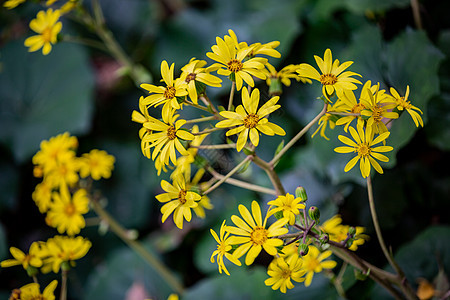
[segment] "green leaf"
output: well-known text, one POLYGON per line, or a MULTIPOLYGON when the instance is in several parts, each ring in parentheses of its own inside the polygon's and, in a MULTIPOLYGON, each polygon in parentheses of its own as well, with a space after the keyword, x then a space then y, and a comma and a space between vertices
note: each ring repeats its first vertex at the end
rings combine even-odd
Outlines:
MULTIPOLYGON (((94 273, 89 278, 85 294, 84 299, 96 299, 100 300, 123 299, 127 299, 125 295, 132 293, 134 289, 140 289, 147 295, 146 298, 157 299, 166 299, 172 291, 168 285, 153 268, 148 265, 144 260, 129 248, 123 248, 112 252, 94 273)), ((155 252, 148 247, 149 251, 155 252)))
POLYGON ((68 131, 75 136, 84 133, 89 129, 92 112, 92 97, 94 85, 94 78, 88 63, 88 58, 83 48, 77 45, 64 43, 55 45, 49 55, 44 56, 39 52, 29 54, 22 41, 14 41, 6 45, 2 50, 3 69, 0 75, 0 126, 0 142, 9 148, 17 162, 23 162, 38 150, 41 140, 49 138, 63 132, 68 131))

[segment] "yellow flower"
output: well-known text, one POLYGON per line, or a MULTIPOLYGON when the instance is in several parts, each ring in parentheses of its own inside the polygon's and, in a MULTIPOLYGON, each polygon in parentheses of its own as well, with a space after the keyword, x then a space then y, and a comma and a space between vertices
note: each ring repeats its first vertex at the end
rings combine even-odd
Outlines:
POLYGON ((246 57, 251 58, 257 55, 265 55, 277 58, 281 58, 281 54, 274 49, 280 45, 280 41, 273 41, 265 44, 257 43, 251 44, 250 46, 245 42, 239 42, 236 35, 233 30, 230 29, 228 30, 229 36, 225 34, 224 39, 227 44, 233 44, 238 50, 243 49, 250 48, 252 49, 246 57))
POLYGON ((219 237, 214 230, 210 229, 210 232, 218 244, 216 249, 212 254, 210 259, 211 263, 215 263, 215 256, 216 256, 219 272, 222 273, 222 269, 227 275, 231 275, 230 274, 225 265, 223 259, 224 255, 229 261, 241 267, 241 262, 232 254, 230 254, 232 247, 229 241, 229 236, 230 232, 226 232, 227 225, 226 227, 225 222, 224 220, 220 229, 219 237))
POLYGON ((61 31, 62 27, 62 23, 58 22, 60 15, 60 11, 58 10, 53 11, 50 7, 46 12, 42 11, 38 11, 37 17, 30 22, 30 28, 39 34, 28 38, 24 42, 25 46, 30 47, 28 52, 33 52, 38 50, 42 48, 43 55, 49 54, 52 48, 52 44, 55 44, 57 41, 57 34, 61 31))
POLYGON ((66 185, 61 185, 59 193, 55 192, 52 194, 53 202, 50 206, 49 210, 47 213, 47 220, 50 226, 57 228, 58 232, 61 233, 67 232, 68 235, 74 235, 79 233, 81 229, 85 227, 85 220, 82 214, 86 214, 89 210, 89 199, 85 189, 80 189, 76 191, 72 198, 66 185))
POLYGON ((149 142, 149 148, 155 147, 152 154, 152 161, 159 155, 160 164, 168 165, 170 160, 175 165, 177 164, 176 149, 182 155, 188 155, 188 153, 180 141, 180 139, 187 140, 194 140, 194 135, 187 131, 179 128, 186 123, 186 120, 176 120, 179 115, 175 115, 173 110, 168 117, 167 122, 161 122, 160 120, 154 119, 148 122, 144 123, 144 127, 152 131, 153 132, 145 136, 142 140, 144 142, 149 142))
POLYGON ((189 223, 192 217, 191 208, 197 207, 197 202, 201 199, 200 195, 192 191, 189 191, 186 187, 186 182, 184 176, 178 176, 173 179, 173 185, 164 180, 161 181, 161 187, 167 193, 160 194, 156 196, 156 199, 164 204, 161 209, 163 224, 173 211, 173 220, 177 227, 181 229, 183 228, 183 220, 186 219, 189 223))
POLYGON ((38 268, 42 266, 43 262, 42 261, 42 254, 43 256, 42 250, 38 242, 33 242, 30 247, 27 255, 19 249, 15 247, 10 247, 10 252, 14 259, 9 259, 5 260, 0 263, 1 267, 5 268, 6 267, 10 267, 18 265, 22 265, 25 270, 30 266, 38 268))
POLYGON ((58 283, 57 280, 53 280, 44 290, 42 294, 41 295, 40 289, 40 285, 37 283, 31 283, 24 286, 20 288, 20 300, 55 300, 55 297, 54 292, 56 288, 58 283))
POLYGON ((178 78, 179 79, 174 80, 174 64, 173 62, 169 69, 168 63, 164 60, 161 64, 161 72, 162 80, 166 85, 166 87, 153 85, 143 83, 140 87, 148 91, 150 95, 146 97, 141 101, 144 105, 151 106, 158 106, 163 104, 162 115, 164 122, 167 122, 171 113, 173 109, 181 109, 183 105, 179 103, 177 97, 185 97, 188 93, 186 89, 187 85, 185 81, 178 78))
POLYGON ((95 180, 99 180, 102 178, 111 178, 111 172, 113 169, 115 160, 114 156, 107 154, 107 152, 103 150, 93 149, 89 153, 85 153, 80 159, 80 176, 84 178, 90 176, 95 180))
POLYGON ((72 160, 76 153, 75 152, 78 146, 78 141, 76 137, 72 136, 67 132, 63 133, 65 134, 60 134, 47 140, 43 140, 40 144, 40 150, 33 156, 32 160, 33 164, 40 166, 43 170, 44 174, 56 168, 59 163, 64 162, 68 160, 72 160))
POLYGON ((34 192, 32 194, 32 198, 37 206, 38 206, 40 212, 43 213, 47 212, 52 202, 51 196, 52 196, 53 187, 49 184, 47 180, 43 180, 40 184, 36 185, 34 192))
POLYGON ((4 7, 8 9, 12 9, 25 2, 27 0, 7 0, 3 5, 4 7))
POLYGON ((285 196, 281 195, 274 200, 268 202, 268 205, 272 205, 276 207, 271 209, 271 213, 275 213, 281 211, 283 215, 283 217, 289 219, 289 225, 294 225, 295 221, 295 217, 300 214, 300 209, 305 208, 305 204, 301 203, 301 198, 295 198, 292 194, 288 193, 285 196))
POLYGON ((389 110, 396 107, 395 103, 390 102, 391 98, 384 94, 384 90, 379 90, 379 82, 377 88, 374 94, 368 90, 365 94, 369 98, 361 98, 361 101, 367 109, 361 110, 361 115, 368 117, 367 124, 368 127, 373 127, 374 134, 380 134, 388 131, 387 127, 383 121, 384 118, 393 119, 398 119, 398 114, 389 110))
POLYGON ((217 73, 221 75, 228 76, 232 75, 232 80, 236 82, 237 91, 241 89, 244 81, 249 85, 253 87, 254 83, 252 76, 262 79, 267 78, 263 71, 265 63, 267 63, 267 59, 257 57, 244 60, 254 48, 249 47, 237 49, 235 44, 231 40, 227 42, 220 37, 216 37, 216 41, 217 45, 213 45, 211 48, 213 52, 206 53, 207 57, 219 63, 217 64, 213 64, 211 67, 219 66, 217 73))
MULTIPOLYGON (((339 111, 354 114, 360 114, 358 115, 353 115, 343 116, 336 121, 336 125, 344 125, 345 123, 344 131, 348 133, 348 128, 353 120, 357 119, 358 123, 364 122, 360 112, 367 108, 361 100, 357 101, 353 91, 349 90, 344 90, 342 95, 338 100, 337 104, 339 104, 339 111)), ((368 99, 371 97, 367 94, 370 93, 375 94, 377 90, 377 85, 371 86, 371 81, 369 79, 362 88, 360 98, 358 99, 368 99)))
MULTIPOLYGON (((321 117, 318 122, 318 127, 314 133, 311 135, 312 139, 320 130, 320 136, 321 136, 327 140, 329 140, 329 138, 325 135, 325 131, 327 127, 327 125, 331 128, 329 129, 334 129, 336 124, 335 122, 337 118, 336 116, 332 114, 327 113, 321 117)), ((328 111, 336 111, 332 108, 330 108, 330 105, 328 105, 328 111)))
POLYGON ((381 167, 375 159, 385 162, 389 161, 388 157, 378 152, 387 152, 393 150, 393 147, 389 146, 384 146, 372 147, 375 145, 387 139, 390 134, 389 132, 385 132, 374 138, 372 127, 367 127, 364 132, 363 124, 357 124, 357 131, 352 127, 349 128, 350 133, 354 140, 354 141, 347 137, 342 135, 337 136, 339 140, 349 146, 343 146, 335 148, 334 151, 341 153, 354 153, 358 154, 346 164, 344 171, 347 172, 352 169, 360 159, 360 168, 362 176, 365 178, 370 175, 371 165, 373 166, 378 173, 383 174, 383 171, 381 167))
MULTIPOLYGON (((342 225, 342 219, 340 215, 336 215, 326 221, 320 226, 322 230, 329 235, 329 239, 339 243, 346 240, 348 236, 348 233, 350 226, 346 225, 342 225)), ((356 231, 355 236, 351 245, 349 248, 350 250, 355 251, 357 250, 358 246, 362 245, 368 238, 368 236, 364 234, 365 228, 363 227, 357 226, 355 227, 356 231)))
POLYGON ((303 256, 302 259, 303 260, 302 269, 306 271, 306 275, 305 286, 308 287, 311 283, 315 272, 316 273, 320 273, 324 269, 330 269, 334 268, 337 264, 335 261, 329 260, 324 260, 332 254, 332 251, 328 250, 321 253, 315 246, 310 245, 307 255, 303 256))
POLYGON ((278 125, 269 122, 267 116, 282 106, 276 104, 279 99, 278 96, 273 97, 258 109, 260 97, 259 89, 255 88, 250 95, 246 87, 244 87, 242 91, 242 101, 243 105, 239 105, 234 112, 230 111, 223 111, 219 114, 226 119, 217 123, 215 126, 219 128, 226 128, 234 126, 238 126, 238 127, 228 130, 226 134, 228 136, 240 133, 236 145, 237 151, 241 151, 245 145, 249 136, 251 142, 254 146, 258 146, 260 132, 272 136, 276 134, 283 136, 287 133, 278 125))
POLYGON ((190 98, 193 103, 198 104, 198 94, 197 89, 203 90, 199 88, 202 84, 204 90, 204 85, 215 87, 221 87, 222 80, 209 72, 216 71, 218 67, 214 67, 202 68, 207 64, 206 61, 194 59, 196 58, 192 58, 188 64, 181 68, 182 72, 180 79, 185 81, 187 85, 187 90, 190 98))
POLYGON ((65 4, 61 6, 60 10, 62 15, 66 14, 71 11, 79 4, 79 0, 68 0, 65 4))
POLYGON ((51 187, 58 187, 62 185, 67 185, 72 186, 79 181, 79 177, 78 173, 80 165, 79 162, 79 158, 74 156, 70 159, 62 162, 57 163, 53 170, 49 171, 44 177, 51 187))
POLYGON ((47 273, 51 271, 58 273, 60 269, 62 263, 68 263, 69 266, 75 266, 75 260, 80 259, 86 255, 92 245, 90 241, 80 236, 75 237, 63 236, 55 236, 47 240, 45 246, 47 253, 47 259, 44 261, 44 265, 41 269, 43 273, 47 273))
POLYGON ((267 68, 264 71, 267 77, 266 82, 268 86, 274 85, 273 81, 279 81, 285 85, 289 87, 291 84, 291 79, 295 79, 297 82, 301 81, 304 83, 313 83, 309 78, 302 77, 298 75, 296 71, 299 69, 299 65, 290 64, 290 65, 283 67, 280 71, 276 71, 275 67, 270 64, 271 63, 266 63, 265 67, 267 68))
MULTIPOLYGON (((133 122, 139 123, 143 125, 145 123, 156 119, 150 116, 148 112, 147 107, 143 102, 144 98, 142 95, 139 100, 139 106, 140 112, 133 110, 131 118, 133 122)), ((151 155, 150 146, 151 144, 146 137, 148 135, 152 133, 152 131, 142 126, 139 131, 139 136, 141 140, 141 150, 144 156, 150 159, 151 155)), ((161 169, 159 169, 158 175, 159 177, 161 169)))
POLYGON ((397 105, 397 109, 400 111, 407 110, 414 122, 417 128, 418 126, 419 128, 419 123, 422 127, 424 126, 423 121, 421 117, 418 112, 420 112, 420 115, 424 113, 417 107, 413 105, 408 100, 409 95, 410 91, 409 86, 408 84, 406 91, 405 97, 401 97, 397 91, 393 88, 391 86, 390 91, 392 96, 395 100, 397 105))
POLYGON ((263 221, 259 204, 254 200, 251 205, 252 213, 251 215, 249 211, 243 204, 238 206, 239 211, 243 219, 235 215, 230 218, 237 227, 227 226, 226 231, 236 236, 231 236, 229 242, 231 244, 241 244, 235 251, 233 254, 238 259, 246 253, 245 263, 248 265, 252 264, 263 248, 268 254, 275 256, 278 252, 276 247, 283 246, 283 240, 274 237, 288 233, 288 229, 284 227, 289 220, 285 218, 278 220, 266 229, 267 219, 271 213, 267 214, 263 221))
POLYGON ((285 260, 284 258, 280 257, 274 259, 269 266, 267 272, 270 277, 264 281, 267 286, 272 286, 272 289, 275 290, 280 289, 281 293, 286 293, 287 289, 295 288, 291 280, 298 282, 302 282, 306 280, 303 276, 306 272, 302 268, 302 260, 297 253, 289 257, 285 260))
POLYGON ((298 72, 300 76, 310 78, 319 81, 322 85, 322 91, 324 96, 328 99, 335 91, 339 98, 344 90, 354 90, 358 88, 354 83, 361 84, 360 81, 351 76, 362 76, 354 72, 349 71, 343 72, 354 62, 348 61, 340 64, 339 60, 332 61, 332 54, 330 49, 326 49, 323 59, 318 56, 314 56, 316 62, 321 72, 320 74, 315 68, 308 64, 304 63, 299 66, 298 72))

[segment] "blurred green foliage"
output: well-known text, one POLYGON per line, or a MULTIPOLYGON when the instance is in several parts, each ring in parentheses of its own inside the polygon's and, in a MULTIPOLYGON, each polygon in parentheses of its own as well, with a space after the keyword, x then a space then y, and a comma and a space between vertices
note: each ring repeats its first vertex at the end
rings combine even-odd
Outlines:
MULTIPOLYGON (((380 82, 382 88, 394 87, 402 94, 410 86, 412 103, 422 109, 425 128, 416 129, 407 113, 393 123, 391 136, 387 143, 396 149, 389 154, 390 163, 383 165, 386 174, 374 178, 376 204, 385 237, 414 287, 418 276, 433 281, 441 268, 446 275, 450 273, 448 234, 450 203, 450 175, 445 166, 449 164, 450 136, 450 25, 444 12, 450 10, 450 2, 425 0, 419 2, 425 30, 416 30, 409 0, 318 0, 276 0, 250 1, 192 0, 188 1, 100 0, 107 24, 128 54, 151 71, 155 84, 160 80, 160 60, 174 61, 178 71, 192 56, 204 60, 216 36, 224 36, 231 27, 241 41, 260 42, 280 41, 281 60, 270 59, 276 66, 305 62, 313 64, 313 55, 322 56, 326 48, 331 48, 334 58, 354 61, 351 69, 362 74, 364 81, 380 82)), ((224 185, 210 196, 215 209, 203 220, 196 219, 181 232, 168 223, 161 225, 158 203, 153 196, 161 192, 159 180, 152 163, 140 154, 138 126, 130 121, 132 110, 137 109, 139 96, 144 94, 129 78, 115 75, 116 63, 103 52, 67 42, 55 45, 50 55, 45 57, 38 53, 28 53, 22 42, 29 34, 28 23, 38 9, 36 3, 27 3, 11 11, 0 8, 0 260, 10 256, 6 250, 12 245, 25 250, 34 239, 45 239, 54 234, 32 203, 31 194, 37 182, 32 176, 31 156, 39 149, 40 141, 66 131, 80 138, 80 152, 99 147, 116 156, 116 168, 111 179, 102 182, 99 187, 107 198, 107 210, 128 228, 136 228, 144 241, 187 285, 185 299, 282 299, 282 294, 264 286, 265 268, 271 259, 263 255, 251 269, 230 266, 231 277, 218 274, 216 265, 210 263, 209 258, 216 245, 209 232, 209 227, 217 230, 223 220, 236 213, 238 203, 249 204, 251 200, 270 201, 270 197, 224 185)), ((358 251, 362 256, 380 267, 386 263, 380 253, 370 220, 364 183, 357 168, 348 173, 342 172, 349 158, 332 151, 340 143, 336 137, 345 132, 338 128, 333 131, 327 129, 328 141, 318 136, 311 138, 312 130, 276 167, 289 193, 299 185, 306 187, 310 204, 320 207, 324 219, 340 212, 346 224, 366 226, 372 239, 358 251)), ((154 271, 111 234, 100 235, 94 227, 84 230, 95 246, 69 279, 70 299, 122 299, 135 287, 141 287, 154 299, 164 299, 171 293, 154 271)), ((295 84, 285 89, 280 101, 282 108, 272 118, 287 131, 286 141, 321 110, 322 102, 315 99, 320 95, 320 85, 295 84)), ((310 288, 299 285, 287 293, 287 299, 340 299, 335 289, 326 276, 316 275, 310 288)), ((349 267, 344 274, 344 288, 349 299, 390 299, 369 281, 356 281, 349 267)), ((19 271, 1 269, 0 298, 24 283, 13 278, 19 271)), ((260 169, 252 167, 241 174, 242 178, 267 186, 271 184, 260 169)), ((258 149, 263 157, 271 157, 282 138, 263 138, 258 149)), ((93 36, 90 32, 66 19, 63 30, 71 34, 93 36)), ((209 96, 224 105, 228 89, 212 89, 209 96)))

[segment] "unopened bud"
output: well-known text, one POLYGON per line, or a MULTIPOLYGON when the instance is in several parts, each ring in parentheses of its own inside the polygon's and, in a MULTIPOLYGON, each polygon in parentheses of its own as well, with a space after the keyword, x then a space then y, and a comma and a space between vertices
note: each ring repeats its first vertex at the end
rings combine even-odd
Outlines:
POLYGON ((348 231, 348 235, 352 237, 354 237, 356 233, 356 228, 354 227, 350 227, 348 231))
POLYGON ((296 188, 295 193, 296 198, 300 198, 301 200, 301 202, 303 202, 307 201, 307 197, 306 190, 302 187, 300 186, 296 188))
POLYGON ((322 244, 325 243, 327 243, 329 240, 329 234, 327 233, 322 233, 320 236, 320 240, 322 244))
POLYGON ((300 256, 304 256, 308 254, 309 250, 309 246, 306 244, 300 244, 298 248, 299 254, 300 256))
POLYGON ((320 217, 320 212, 318 208, 315 206, 311 206, 308 211, 308 214, 311 219, 315 221, 318 225, 320 217))
POLYGON ((355 268, 354 271, 354 275, 356 279, 362 281, 367 280, 365 279, 369 276, 370 272, 370 269, 368 269, 366 273, 363 272, 355 268))

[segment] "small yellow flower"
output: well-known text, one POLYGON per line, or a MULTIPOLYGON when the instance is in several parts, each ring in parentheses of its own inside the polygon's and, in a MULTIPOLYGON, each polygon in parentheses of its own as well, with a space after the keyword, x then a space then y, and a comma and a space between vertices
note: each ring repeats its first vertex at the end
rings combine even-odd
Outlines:
POLYGON ((40 183, 40 184, 36 185, 34 192, 32 194, 32 198, 37 206, 38 206, 40 212, 43 213, 47 212, 52 202, 52 194, 53 188, 46 179, 40 183))
POLYGON ((244 87, 242 91, 242 101, 243 105, 239 105, 234 112, 230 111, 223 111, 219 114, 226 119, 217 123, 215 126, 219 128, 228 128, 234 126, 238 126, 238 127, 228 130, 226 134, 228 136, 236 134, 240 134, 239 135, 236 145, 237 151, 241 151, 249 137, 251 142, 254 146, 258 146, 260 132, 272 136, 276 134, 283 136, 287 133, 279 126, 273 123, 269 122, 267 116, 282 106, 276 104, 280 98, 277 96, 271 98, 262 106, 258 109, 260 94, 259 90, 255 88, 250 95, 246 87, 244 87))
POLYGON ((314 56, 316 62, 321 72, 320 74, 315 68, 308 64, 304 63, 299 66, 298 72, 300 76, 310 78, 319 81, 322 85, 322 91, 324 96, 328 99, 335 91, 339 98, 344 90, 354 90, 358 87, 354 84, 361 84, 360 81, 351 76, 362 76, 354 72, 348 71, 343 72, 354 62, 348 61, 341 64, 338 60, 333 61, 332 54, 330 49, 326 49, 323 59, 318 56, 314 56))
POLYGON ((357 124, 357 131, 352 127, 349 128, 350 133, 354 140, 354 141, 347 137, 342 135, 337 136, 339 140, 349 146, 343 146, 335 148, 334 151, 340 153, 354 153, 358 154, 346 164, 344 171, 347 172, 353 168, 359 160, 361 173, 364 178, 366 178, 370 175, 371 165, 373 166, 378 173, 383 174, 383 171, 381 167, 375 159, 385 162, 389 161, 388 157, 378 152, 387 152, 393 150, 393 147, 389 146, 384 146, 372 147, 375 145, 386 140, 390 134, 389 132, 385 132, 374 138, 372 127, 367 127, 364 132, 363 124, 357 124))
MULTIPOLYGON (((330 139, 326 136, 325 131, 328 125, 329 128, 333 130, 335 128, 336 124, 335 122, 337 118, 336 116, 332 114, 327 113, 321 117, 318 122, 318 127, 311 137, 313 138, 319 131, 321 136, 327 140, 329 140, 330 139)), ((329 108, 328 111, 335 111, 331 108, 329 108)))
POLYGON ((210 261, 212 263, 216 262, 214 257, 216 257, 219 271, 219 273, 222 273, 222 269, 227 275, 231 275, 230 274, 225 265, 223 259, 224 255, 229 261, 241 267, 241 262, 232 254, 230 254, 232 247, 229 241, 229 232, 226 232, 226 226, 224 220, 220 229, 219 237, 214 230, 210 229, 210 232, 218 244, 216 250, 212 253, 210 261))
MULTIPOLYGON (((145 97, 141 96, 139 100, 139 106, 140 112, 133 110, 131 118, 133 122, 139 123, 143 125, 144 123, 156 120, 151 116, 150 116, 148 112, 147 107, 143 102, 145 97)), ((139 131, 139 136, 141 140, 141 150, 143 155, 149 159, 151 158, 151 150, 150 146, 151 144, 146 137, 147 136, 152 133, 152 131, 142 126, 139 131)), ((161 169, 159 169, 158 175, 159 177, 161 169)))
POLYGON ((52 194, 53 202, 50 206, 49 210, 47 213, 47 219, 50 226, 57 228, 58 232, 61 233, 67 232, 68 235, 74 235, 79 233, 81 229, 85 227, 85 220, 82 214, 86 214, 89 210, 89 199, 85 189, 80 189, 76 191, 72 197, 66 185, 61 185, 59 193, 55 192, 52 194))
POLYGON ((56 288, 58 283, 57 280, 53 280, 44 290, 42 294, 41 295, 40 289, 40 285, 37 283, 31 283, 24 286, 20 288, 20 300, 55 300, 55 297, 54 292, 56 288))
POLYGON ((306 273, 305 287, 308 287, 311 283, 315 272, 316 273, 320 273, 324 269, 330 269, 334 268, 337 264, 335 261, 329 260, 324 260, 332 254, 332 251, 328 250, 321 253, 315 246, 311 245, 310 244, 308 254, 302 257, 303 262, 302 268, 306 273))
MULTIPOLYGON (((329 235, 329 240, 339 243, 347 239, 348 233, 350 226, 346 225, 342 225, 342 219, 340 215, 336 215, 326 221, 320 226, 322 230, 329 235)), ((363 227, 357 226, 355 227, 356 231, 355 236, 351 245, 349 248, 350 250, 355 251, 357 250, 358 246, 362 245, 368 238, 368 236, 364 234, 365 228, 363 227)))
POLYGON ((384 92, 384 90, 379 90, 379 82, 377 88, 374 94, 370 90, 365 93, 369 98, 361 98, 361 101, 367 109, 362 110, 361 115, 368 117, 367 124, 368 127, 373 127, 374 134, 379 134, 384 133, 389 131, 382 119, 398 119, 398 114, 389 110, 396 107, 395 103, 390 102, 391 99, 384 92))
POLYGON ((274 200, 268 202, 268 205, 272 205, 276 207, 271 209, 271 214, 281 211, 283 215, 283 217, 289 219, 289 225, 294 225, 295 221, 295 217, 300 214, 300 209, 305 208, 305 204, 301 203, 301 198, 295 198, 292 194, 288 193, 285 196, 281 195, 274 200))
POLYGON ((193 103, 198 104, 198 94, 197 90, 199 85, 207 85, 213 87, 221 87, 221 81, 223 80, 209 73, 217 70, 217 67, 213 67, 203 68, 207 63, 205 61, 192 58, 188 64, 181 68, 182 72, 180 79, 185 81, 187 85, 187 90, 190 98, 193 103))
POLYGON ((182 229, 184 218, 190 223, 192 216, 191 209, 197 207, 197 201, 200 201, 201 197, 200 195, 187 189, 185 178, 182 176, 178 176, 173 179, 173 185, 164 180, 161 181, 161 187, 167 193, 160 194, 156 196, 156 199, 164 204, 161 209, 163 224, 169 216, 173 213, 173 218, 174 222, 178 228, 182 229))
POLYGON ((158 106, 163 104, 162 115, 164 122, 168 121, 170 117, 169 116, 173 109, 181 109, 183 105, 179 103, 177 97, 185 97, 188 93, 187 89, 187 85, 185 81, 179 78, 174 81, 174 64, 173 62, 169 69, 168 63, 164 60, 161 64, 161 72, 162 80, 166 85, 166 87, 153 85, 144 83, 140 87, 148 91, 150 95, 146 97, 141 101, 144 105, 149 106, 158 106))
POLYGON ((42 48, 43 55, 49 54, 52 48, 52 44, 55 44, 57 41, 57 34, 61 31, 62 27, 62 23, 58 22, 60 15, 60 11, 58 10, 53 11, 50 7, 46 12, 42 11, 38 12, 37 17, 30 22, 30 28, 39 34, 28 38, 24 42, 25 46, 29 47, 29 52, 33 52, 38 50, 42 48))
POLYGON ((33 242, 30 247, 27 255, 19 249, 15 247, 10 247, 10 252, 14 259, 8 259, 1 262, 0 264, 2 268, 15 266, 18 265, 22 265, 25 270, 30 266, 38 268, 42 266, 43 262, 42 263, 42 258, 43 254, 39 242, 33 242))
POLYGON ((265 44, 257 43, 251 44, 250 46, 245 42, 239 42, 237 37, 233 30, 230 29, 228 30, 229 36, 225 34, 224 39, 227 44, 233 44, 237 50, 243 49, 250 48, 252 49, 246 57, 251 59, 257 55, 265 55, 277 58, 281 58, 281 54, 274 49, 280 45, 280 41, 273 41, 265 44))
POLYGON ((89 153, 85 153, 80 159, 80 176, 83 178, 90 176, 95 180, 99 180, 102 178, 110 178, 114 165, 115 160, 114 156, 110 155, 104 150, 93 149, 89 153))
POLYGON ((262 79, 266 79, 266 76, 263 71, 265 63, 268 63, 266 58, 255 57, 244 61, 245 58, 249 55, 253 48, 249 47, 237 49, 235 44, 230 40, 228 43, 219 37, 216 37, 216 45, 211 46, 212 52, 206 53, 207 57, 219 63, 211 66, 212 67, 220 66, 216 73, 226 76, 233 75, 233 79, 236 83, 237 90, 241 89, 244 81, 249 85, 253 87, 254 83, 252 76, 262 79))
POLYGON ((169 165, 169 159, 175 165, 177 164, 176 149, 182 155, 189 155, 185 148, 181 143, 180 139, 189 141, 194 139, 194 135, 187 131, 180 128, 186 123, 186 120, 176 120, 179 115, 174 115, 174 110, 168 116, 167 123, 156 119, 151 120, 143 125, 146 129, 153 131, 141 140, 149 143, 149 148, 155 147, 152 154, 152 161, 159 155, 160 164, 169 165))
POLYGON ((269 87, 276 83, 273 81, 278 81, 288 87, 291 85, 291 79, 295 79, 297 82, 300 81, 304 83, 313 83, 309 78, 302 77, 298 75, 296 71, 299 69, 299 65, 291 64, 282 68, 281 70, 277 71, 270 63, 266 63, 265 67, 267 68, 264 71, 267 77, 266 82, 269 87))
POLYGON ((58 187, 62 185, 74 186, 79 180, 79 177, 78 173, 80 165, 79 162, 79 158, 74 156, 70 159, 57 163, 53 170, 49 171, 44 177, 51 187, 58 187))
POLYGON ((283 240, 274 237, 288 233, 288 229, 284 227, 289 220, 285 218, 278 220, 266 229, 267 219, 270 214, 268 213, 263 221, 259 204, 254 200, 251 205, 252 213, 251 215, 249 211, 243 204, 238 206, 239 211, 243 219, 235 215, 230 218, 237 227, 227 226, 226 231, 233 235, 229 239, 229 244, 241 244, 235 251, 233 254, 238 259, 246 253, 245 263, 248 265, 252 264, 263 248, 268 254, 275 256, 277 253, 277 247, 283 245, 283 240))
POLYGON ((27 0, 7 0, 3 5, 4 7, 8 9, 12 9, 25 2, 27 0))
POLYGON ((286 293, 287 289, 295 288, 291 280, 298 282, 302 282, 306 280, 303 276, 306 272, 302 268, 302 259, 297 255, 299 254, 294 254, 286 259, 282 257, 275 258, 271 263, 268 268, 267 274, 271 277, 265 280, 265 284, 268 286, 272 286, 272 289, 275 290, 280 289, 281 293, 286 293))
POLYGON ((408 101, 409 93, 410 93, 409 84, 407 87, 405 96, 400 96, 398 92, 393 88, 391 86, 390 91, 392 96, 395 100, 397 105, 397 109, 400 111, 406 110, 410 115, 414 122, 417 128, 418 126, 419 128, 419 123, 422 127, 424 126, 423 121, 420 115, 424 113, 417 107, 413 105, 412 105, 410 101, 408 101))

